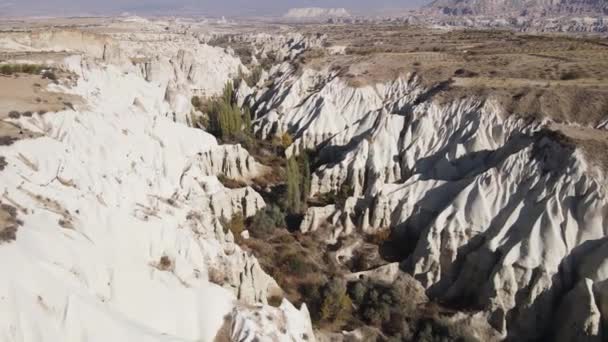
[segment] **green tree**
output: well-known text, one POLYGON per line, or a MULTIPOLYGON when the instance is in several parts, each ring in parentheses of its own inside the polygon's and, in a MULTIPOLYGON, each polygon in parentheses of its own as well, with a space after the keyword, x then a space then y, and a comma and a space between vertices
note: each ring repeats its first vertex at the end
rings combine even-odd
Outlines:
POLYGON ((321 306, 321 320, 330 323, 342 324, 351 317, 352 309, 352 302, 349 296, 348 296, 345 284, 341 281, 335 279, 330 281, 322 289, 323 299, 321 306))
POLYGON ((299 159, 301 178, 301 191, 302 203, 306 203, 310 194, 311 182, 311 176, 309 156, 308 152, 304 151, 300 156, 299 159))
POLYGON ((238 133, 242 132, 244 128, 249 128, 251 124, 251 114, 247 108, 243 114, 236 104, 234 96, 234 90, 232 82, 227 82, 221 96, 212 100, 208 106, 202 105, 199 99, 193 99, 193 104, 199 108, 207 108, 209 112, 209 124, 208 131, 217 137, 223 140, 227 140, 234 139, 238 133))
POLYGON ((293 156, 288 159, 287 164, 287 209, 292 213, 300 213, 302 209, 301 202, 302 195, 301 194, 301 178, 300 169, 296 158, 297 157, 293 156))
POLYGON ((247 133, 251 133, 252 123, 251 111, 249 107, 245 105, 243 108, 243 119, 244 129, 245 129, 247 133))

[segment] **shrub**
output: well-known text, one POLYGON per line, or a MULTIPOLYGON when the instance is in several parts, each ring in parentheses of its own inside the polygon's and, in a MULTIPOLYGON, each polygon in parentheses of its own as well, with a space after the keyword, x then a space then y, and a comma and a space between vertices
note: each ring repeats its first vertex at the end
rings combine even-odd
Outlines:
POLYGON ((291 253, 282 258, 283 269, 287 273, 293 274, 298 276, 302 276, 306 274, 314 271, 314 267, 302 254, 298 253, 291 253))
POLYGON ((35 74, 39 74, 46 68, 40 65, 24 64, 4 64, 0 66, 0 74, 5 75, 12 75, 18 73, 35 74))
POLYGON ((221 222, 224 228, 224 232, 228 234, 228 231, 232 232, 234 236, 238 239, 241 235, 241 234, 245 229, 245 219, 242 213, 235 213, 230 220, 223 219, 222 217, 221 222))
POLYGON ((283 301, 283 297, 275 295, 268 297, 268 304, 271 306, 276 307, 280 307, 283 301))
POLYGON ((293 139, 289 133, 286 132, 281 135, 281 146, 285 149, 286 149, 291 145, 293 144, 293 139))
POLYGON ((451 341, 472 342, 479 341, 473 335, 469 333, 469 329, 455 324, 443 321, 439 319, 425 319, 420 322, 416 333, 415 340, 423 342, 438 342, 451 341))
POLYGON ((341 324, 345 322, 351 317, 352 309, 352 302, 349 296, 348 296, 345 284, 341 281, 334 279, 326 283, 321 292, 323 298, 320 309, 320 319, 328 323, 341 324))
POLYGON ((158 269, 163 271, 167 271, 171 269, 173 266, 173 264, 171 260, 168 256, 162 256, 158 264, 158 269))
POLYGON ((286 226, 285 219, 285 215, 278 206, 272 205, 267 207, 262 210, 258 211, 251 221, 251 223, 248 229, 252 235, 257 238, 266 238, 271 235, 277 229, 286 226))
POLYGON ((580 78, 580 74, 578 72, 574 71, 565 71, 567 72, 563 72, 560 76, 560 80, 574 80, 580 78))
POLYGON ((315 200, 319 205, 324 206, 330 204, 335 204, 338 208, 343 208, 348 198, 354 196, 354 188, 345 182, 344 182, 337 191, 333 191, 328 193, 321 194, 316 196, 315 200))
POLYGON ((391 286, 383 285, 366 281, 362 281, 350 286, 349 293, 354 300, 354 302, 358 309, 358 312, 362 319, 369 324, 380 327, 390 322, 392 314, 401 314, 400 309, 404 307, 402 298, 396 290, 391 286))
POLYGON ((48 71, 44 71, 44 74, 43 72, 42 76, 44 79, 48 79, 54 82, 55 82, 59 79, 53 71, 47 70, 48 71))

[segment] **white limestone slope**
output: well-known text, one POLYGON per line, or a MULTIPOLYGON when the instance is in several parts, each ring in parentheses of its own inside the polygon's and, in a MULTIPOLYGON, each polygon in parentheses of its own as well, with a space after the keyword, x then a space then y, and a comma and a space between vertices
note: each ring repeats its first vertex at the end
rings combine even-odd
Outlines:
MULTIPOLYGON (((77 87, 61 91, 81 95, 88 103, 74 110, 20 118, 15 122, 43 137, 19 141, 10 146, 0 146, 0 153, 8 163, 0 175, 1 203, 16 208, 21 223, 15 241, 0 243, 0 341, 142 341, 301 340, 303 335, 314 341, 307 309, 298 310, 286 302, 278 309, 264 305, 268 297, 281 294, 276 282, 261 269, 256 259, 239 248, 230 232, 225 233, 218 219, 242 211, 249 217, 266 204, 252 188, 232 190, 222 187, 216 176, 221 173, 233 178, 249 179, 265 171, 241 146, 220 146, 211 135, 176 122, 167 114, 174 103, 167 99, 165 81, 157 82, 127 65, 86 55, 67 58, 63 65, 79 76, 77 87), (273 322, 260 322, 251 317, 273 317, 273 322)), ((157 77, 176 83, 176 88, 197 84, 214 88, 219 76, 206 85, 204 69, 190 79, 171 78, 175 69, 166 70, 161 67, 157 77)), ((230 76, 225 73, 222 82, 230 76)))
POLYGON ((405 258, 401 266, 421 281, 431 296, 484 311, 489 322, 502 333, 516 340, 559 336, 549 327, 557 319, 572 328, 572 333, 559 335, 562 340, 574 341, 581 337, 593 339, 602 335, 602 322, 606 322, 605 256, 593 247, 606 237, 607 202, 604 174, 587 162, 580 151, 568 140, 545 129, 545 123, 504 116, 501 108, 490 99, 464 98, 440 105, 432 100, 434 90, 421 86, 414 76, 354 89, 327 70, 296 73, 283 64, 281 82, 250 96, 259 118, 254 125, 263 136, 290 132, 295 138, 289 152, 296 153, 303 148, 316 149, 321 164, 313 175, 312 195, 335 191, 345 183, 353 188, 354 196, 341 207, 310 208, 300 228, 306 232, 328 223, 336 228, 332 240, 357 232, 371 232, 391 227, 400 242, 399 251, 405 258))

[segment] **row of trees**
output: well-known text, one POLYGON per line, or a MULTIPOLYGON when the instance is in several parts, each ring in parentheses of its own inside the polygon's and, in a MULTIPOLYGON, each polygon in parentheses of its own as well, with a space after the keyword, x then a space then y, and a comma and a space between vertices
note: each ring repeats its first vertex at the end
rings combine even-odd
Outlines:
MULTIPOLYGON (((239 142, 247 148, 255 149, 260 147, 260 143, 251 142, 256 139, 253 137, 251 111, 246 105, 242 109, 237 106, 233 82, 227 82, 221 95, 203 102, 198 96, 192 99, 193 106, 198 110, 206 114, 200 124, 205 127, 208 132, 225 142, 239 142)), ((286 160, 286 201, 283 206, 289 214, 302 214, 307 208, 306 204, 310 193, 311 180, 310 161, 308 152, 304 152, 297 156, 293 156, 286 160)), ((273 144, 285 149, 293 142, 290 135, 286 133, 273 144)), ((249 151, 255 155, 257 151, 249 151)))

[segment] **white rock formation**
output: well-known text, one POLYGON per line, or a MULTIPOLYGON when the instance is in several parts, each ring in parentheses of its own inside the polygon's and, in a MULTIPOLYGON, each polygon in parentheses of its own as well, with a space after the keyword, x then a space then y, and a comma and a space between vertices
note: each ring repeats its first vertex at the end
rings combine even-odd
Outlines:
POLYGON ((487 313, 489 322, 502 333, 516 339, 553 336, 549 329, 561 301, 566 308, 576 306, 576 317, 563 318, 574 330, 561 337, 572 341, 577 336, 599 337, 606 316, 594 298, 606 298, 604 257, 599 257, 585 269, 594 276, 577 276, 577 265, 570 260, 574 252, 589 255, 583 246, 606 236, 607 201, 604 174, 588 163, 576 146, 544 128, 545 123, 505 116, 502 109, 489 98, 463 98, 443 105, 432 101, 433 89, 425 88, 413 77, 356 88, 350 87, 329 70, 294 72, 288 64, 276 69, 281 75, 272 88, 261 90, 249 97, 257 111, 256 130, 264 135, 291 133, 295 139, 288 152, 297 153, 303 148, 316 149, 321 165, 313 175, 312 194, 336 191, 345 183, 354 189, 346 214, 330 207, 309 209, 301 227, 303 231, 313 231, 328 223, 336 227, 336 235, 357 231, 370 232, 391 227, 403 242, 402 253, 408 257, 401 265, 423 283, 431 296, 450 301, 463 301, 487 313), (358 229, 343 230, 352 221, 358 229))
MULTIPOLYGON (((134 41, 117 48, 117 58, 106 58, 108 49, 77 42, 68 49, 80 52, 60 63, 80 77, 75 88, 60 90, 81 96, 87 103, 75 110, 22 117, 14 122, 42 137, 0 147, 6 164, 0 174, 1 203, 16 208, 20 224, 16 240, 0 243, 0 341, 216 341, 231 336, 240 341, 276 337, 280 341, 302 340, 303 334, 314 340, 307 309, 297 310, 286 301, 279 309, 264 305, 268 297, 282 294, 276 282, 261 269, 256 259, 236 246, 231 232, 225 232, 218 219, 240 211, 249 217, 266 204, 252 188, 232 190, 222 187, 216 176, 221 174, 246 180, 266 171, 239 146, 220 146, 211 135, 180 123, 170 113, 181 113, 192 90, 218 91, 241 62, 219 49, 196 45, 170 56, 183 42, 156 50, 159 46, 146 41, 134 41), (138 49, 151 56, 151 62, 125 61, 138 49), (255 317, 276 317, 276 322, 261 322, 255 317), (249 305, 256 305, 254 317, 249 305)), ((63 45, 58 38, 73 32, 45 35, 44 44, 63 45)), ((34 36, 31 46, 41 48, 34 36)))

